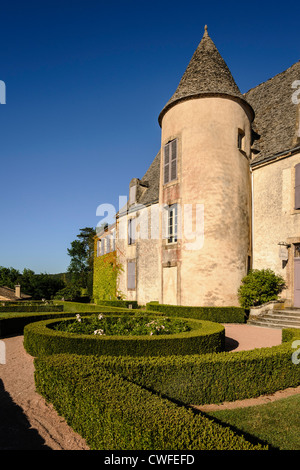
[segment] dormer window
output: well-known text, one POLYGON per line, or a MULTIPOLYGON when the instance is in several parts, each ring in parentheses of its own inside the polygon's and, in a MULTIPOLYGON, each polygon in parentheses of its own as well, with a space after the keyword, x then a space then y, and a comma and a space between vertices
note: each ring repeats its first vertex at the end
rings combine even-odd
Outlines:
POLYGON ((174 139, 166 144, 164 147, 164 184, 166 184, 172 181, 177 179, 177 139, 174 139))

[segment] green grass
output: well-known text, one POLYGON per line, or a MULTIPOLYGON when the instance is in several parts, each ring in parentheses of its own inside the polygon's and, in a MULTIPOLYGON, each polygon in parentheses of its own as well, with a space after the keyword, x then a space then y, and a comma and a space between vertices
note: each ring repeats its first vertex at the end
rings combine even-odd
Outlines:
POLYGON ((222 423, 226 423, 243 432, 258 438, 266 442, 274 448, 281 450, 300 450, 300 395, 296 395, 291 397, 286 398, 267 404, 231 410, 216 411, 207 413, 210 416, 215 418, 222 423))

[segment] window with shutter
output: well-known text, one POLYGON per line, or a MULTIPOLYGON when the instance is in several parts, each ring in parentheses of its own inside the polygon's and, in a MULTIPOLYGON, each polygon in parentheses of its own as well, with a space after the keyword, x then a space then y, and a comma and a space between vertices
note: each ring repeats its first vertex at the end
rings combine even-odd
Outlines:
POLYGON ((177 139, 175 139, 168 143, 164 146, 164 184, 165 184, 176 179, 177 177, 177 139))
POLYGON ((300 164, 297 164, 295 167, 295 209, 300 209, 300 164))
POLYGON ((136 287, 136 265, 135 261, 128 261, 127 266, 127 288, 129 289, 133 289, 133 291, 136 287))

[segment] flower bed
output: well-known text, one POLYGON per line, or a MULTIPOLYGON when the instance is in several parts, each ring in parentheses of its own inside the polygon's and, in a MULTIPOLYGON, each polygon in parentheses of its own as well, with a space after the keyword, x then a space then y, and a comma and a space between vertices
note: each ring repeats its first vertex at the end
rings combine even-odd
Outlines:
POLYGON ((93 315, 90 317, 83 317, 77 313, 76 319, 66 320, 54 325, 53 330, 79 334, 109 335, 126 336, 157 335, 176 334, 192 330, 187 321, 175 318, 171 319, 165 317, 161 317, 153 319, 146 316, 142 316, 138 317, 125 315, 117 317, 107 316, 103 314, 93 315))
MULTIPOLYGON (((222 351, 224 347, 225 335, 225 330, 223 326, 215 323, 190 319, 172 319, 167 327, 161 323, 162 317, 144 317, 145 321, 141 322, 142 316, 132 316, 131 321, 135 321, 148 330, 147 334, 135 334, 119 335, 111 334, 93 334, 103 327, 95 328, 95 318, 90 317, 90 333, 74 331, 62 331, 62 329, 75 328, 80 330, 82 322, 77 321, 79 317, 72 319, 48 320, 30 324, 24 328, 24 346, 28 353, 34 356, 67 353, 87 355, 138 356, 163 356, 176 355, 199 354, 222 351), (173 331, 166 334, 161 333, 168 328, 172 324, 173 331), (180 327, 189 331, 172 332, 180 327)), ((125 330, 126 323, 123 317, 112 315, 107 320, 111 327, 113 323, 112 318, 117 326, 123 323, 122 329, 125 330)))

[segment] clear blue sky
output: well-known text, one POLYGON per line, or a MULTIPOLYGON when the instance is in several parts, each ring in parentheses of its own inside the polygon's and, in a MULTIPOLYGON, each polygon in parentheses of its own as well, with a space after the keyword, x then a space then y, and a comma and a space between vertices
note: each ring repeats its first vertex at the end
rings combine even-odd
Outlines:
POLYGON ((118 210, 118 195, 127 195, 129 182, 134 177, 141 178, 151 163, 160 147, 160 128, 157 121, 159 113, 174 92, 203 34, 204 24, 230 69, 240 89, 243 93, 299 61, 299 5, 295 2, 220 2, 153 0, 138 1, 66 0, 9 0, 0 3, 0 79, 6 83, 6 105, 0 105, 0 193, 1 201, 0 224, 0 265, 20 269, 29 268, 37 272, 58 273, 66 270, 70 260, 66 250, 83 227, 95 227, 102 219, 96 216, 97 206, 110 203, 118 210))

